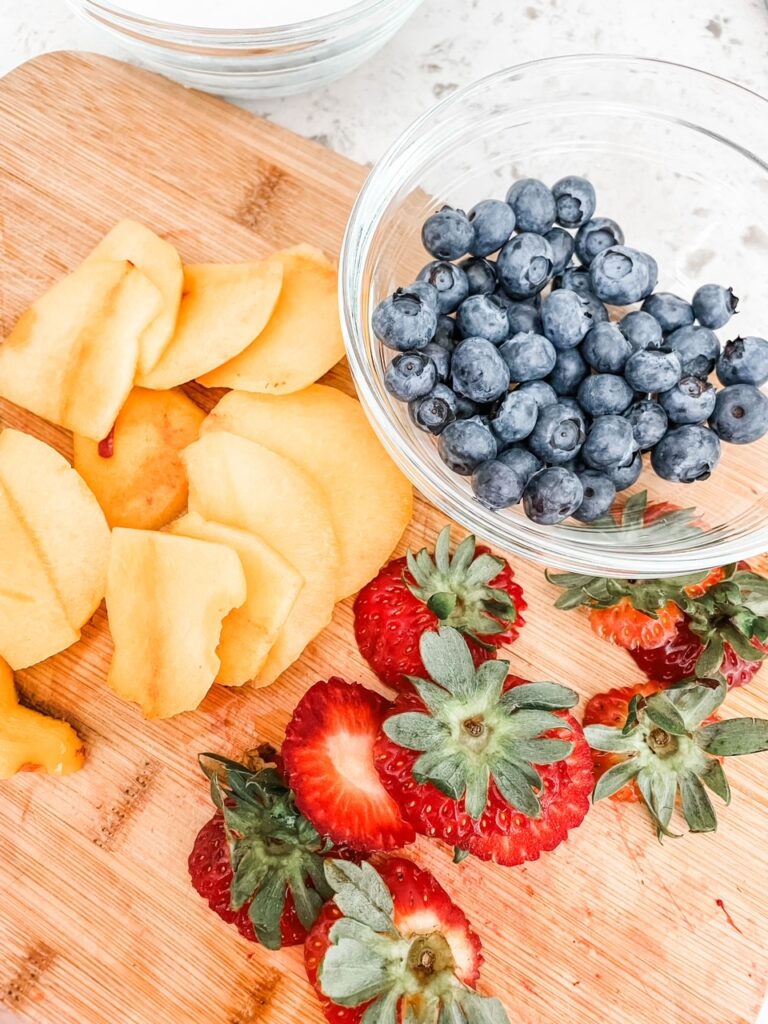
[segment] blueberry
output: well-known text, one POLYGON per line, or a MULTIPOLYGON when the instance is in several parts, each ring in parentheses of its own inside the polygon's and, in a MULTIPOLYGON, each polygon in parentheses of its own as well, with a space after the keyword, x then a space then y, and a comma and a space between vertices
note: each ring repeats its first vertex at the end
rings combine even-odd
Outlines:
POLYGON ((584 417, 559 403, 547 407, 539 413, 538 419, 528 442, 529 449, 546 464, 562 464, 568 462, 579 453, 586 436, 584 417))
POLYGON ((660 323, 650 314, 639 309, 626 314, 618 323, 618 328, 630 344, 633 350, 637 351, 652 348, 660 348, 663 343, 663 334, 660 323))
POLYGON ((669 431, 655 447, 651 455, 651 464, 657 475, 668 481, 687 483, 708 479, 720 460, 721 450, 719 438, 712 430, 700 425, 683 425, 669 431))
POLYGON ((539 408, 534 396, 522 391, 516 390, 508 393, 499 406, 490 422, 490 428, 498 440, 504 445, 519 441, 529 436, 534 429, 539 413, 539 408))
POLYGON ((495 458, 497 451, 497 443, 488 427, 477 417, 449 423, 441 433, 438 442, 438 451, 441 458, 450 469, 459 474, 468 476, 483 462, 495 458))
POLYGON ((587 431, 589 414, 583 408, 577 398, 570 396, 558 396, 558 403, 564 408, 570 409, 577 418, 583 423, 585 431, 587 431))
POLYGON ((739 300, 734 294, 731 288, 727 288, 714 284, 707 284, 698 288, 694 295, 691 303, 695 317, 702 326, 712 329, 717 329, 724 326, 731 318, 737 308, 739 300))
POLYGON ((432 363, 436 372, 436 382, 445 383, 448 379, 450 375, 451 357, 451 353, 448 349, 433 341, 419 351, 421 355, 428 358, 432 363))
POLYGON ((609 247, 623 244, 624 240, 623 231, 617 223, 609 218, 597 217, 586 221, 578 230, 575 241, 575 250, 579 260, 588 267, 598 254, 609 247))
POLYGON ((474 230, 474 238, 469 250, 474 256, 485 257, 498 250, 510 237, 516 226, 515 213, 509 204, 500 200, 487 199, 477 204, 469 211, 468 219, 474 230))
POLYGON ((727 386, 717 393, 715 409, 710 421, 710 426, 723 441, 738 444, 751 443, 760 439, 768 432, 768 398, 753 384, 739 383, 727 386))
POLYGON ((480 337, 497 344, 507 339, 509 327, 506 306, 495 295, 473 295, 465 299, 457 311, 456 322, 459 334, 464 337, 480 337))
POLYGON ((648 267, 648 282, 645 290, 641 296, 643 300, 653 293, 658 283, 658 263, 649 253, 642 253, 648 267))
POLYGON ((453 390, 473 401, 482 403, 494 401, 507 391, 510 381, 509 370, 506 363, 494 345, 485 339, 477 337, 470 337, 460 342, 454 351, 451 364, 453 390))
POLYGON ((434 362, 427 356, 419 352, 408 352, 396 356, 389 364, 384 375, 385 388, 400 401, 409 401, 422 397, 431 391, 437 381, 437 369, 434 362))
POLYGON ((436 344, 445 349, 448 353, 452 353, 457 343, 455 328, 455 321, 449 316, 443 314, 438 316, 437 321, 437 325, 432 343, 436 344))
POLYGON ((727 342, 723 352, 717 362, 717 376, 724 385, 741 383, 752 384, 759 387, 768 381, 768 341, 758 337, 749 336, 727 342))
POLYGON ((544 468, 544 464, 531 452, 525 447, 521 445, 515 445, 504 450, 497 456, 498 460, 516 471, 523 479, 525 484, 533 474, 544 468))
POLYGON ((642 310, 651 314, 659 323, 664 333, 669 333, 693 323, 694 315, 692 305, 681 298, 671 293, 657 292, 645 299, 642 306, 642 310))
POLYGON ((609 317, 608 312, 604 304, 592 292, 584 292, 581 296, 586 305, 586 309, 591 316, 593 325, 603 322, 609 322, 609 317))
POLYGON ((628 305, 642 299, 651 289, 649 264, 645 255, 637 250, 621 245, 613 245, 603 250, 595 256, 590 266, 590 278, 593 292, 600 300, 616 305, 628 305))
POLYGON ((566 349, 574 347, 580 343, 593 323, 585 298, 573 291, 561 289, 550 293, 542 302, 541 313, 543 332, 557 349, 566 349))
POLYGON ((669 390, 678 382, 682 375, 682 368, 678 355, 667 349, 649 349, 634 352, 627 361, 624 371, 626 381, 635 391, 643 393, 654 393, 669 390))
POLYGON ((668 417, 663 408, 655 400, 640 400, 634 404, 625 415, 632 427, 635 441, 641 451, 647 451, 660 441, 668 429, 668 417))
POLYGON ((525 302, 517 302, 507 299, 507 312, 510 338, 519 333, 542 333, 542 325, 540 313, 536 308, 525 302))
POLYGON ((720 353, 720 341, 711 329, 695 325, 688 325, 677 329, 669 334, 664 345, 677 354, 684 374, 706 378, 711 374, 720 353))
POLYGON ((372 316, 372 324, 375 335, 385 345, 398 351, 407 351, 423 348, 432 338, 435 333, 437 322, 436 310, 421 296, 410 290, 398 289, 393 295, 379 303, 372 316))
POLYGON ((499 351, 509 370, 511 382, 525 382, 539 380, 545 377, 552 371, 556 361, 556 352, 550 341, 542 335, 532 332, 519 332, 500 346, 499 351))
POLYGON ((643 465, 642 458, 639 452, 636 452, 623 462, 617 465, 611 465, 604 468, 603 472, 611 481, 614 485, 617 491, 622 491, 632 486, 638 479, 642 472, 643 465))
POLYGON ((568 518, 579 508, 583 499, 583 487, 575 473, 562 467, 552 467, 535 474, 527 483, 523 498, 526 515, 533 521, 542 525, 554 525, 568 518))
POLYGON ((480 464, 472 474, 472 488, 476 498, 485 506, 492 509, 508 508, 520 503, 526 483, 526 478, 512 466, 500 460, 489 460, 480 464))
POLYGON ((456 419, 455 403, 452 401, 453 393, 446 395, 449 389, 440 390, 443 386, 437 385, 430 394, 409 403, 409 413, 413 422, 420 429, 438 436, 445 427, 456 419))
POLYGON ((573 514, 576 519, 582 522, 593 522, 608 514, 613 505, 616 495, 616 487, 610 478, 604 474, 593 470, 584 470, 577 474, 582 485, 583 491, 583 498, 581 504, 573 514))
POLYGON ((575 395, 581 382, 588 373, 588 367, 577 348, 558 351, 554 368, 546 378, 546 382, 551 386, 558 395, 575 395))
POLYGON ((535 400, 539 409, 540 410, 558 402, 558 395, 551 386, 542 380, 533 380, 521 384, 517 390, 523 392, 530 394, 535 400))
POLYGON ((556 182, 552 189, 556 204, 556 217, 558 224, 568 228, 577 228, 592 218, 596 205, 595 190, 591 183, 583 177, 575 176, 567 176, 556 182))
POLYGON ((506 201, 515 213, 517 231, 544 234, 553 226, 556 215, 555 199, 550 189, 542 182, 536 179, 522 179, 511 186, 507 193, 506 201))
POLYGON ((574 251, 574 240, 572 235, 560 227, 554 227, 543 235, 549 243, 553 253, 553 274, 558 275, 562 273, 570 262, 574 251))
POLYGON ((621 414, 628 409, 634 398, 633 392, 622 376, 608 373, 600 373, 584 378, 578 390, 578 401, 585 412, 594 417, 617 414, 621 414))
POLYGON ((585 266, 567 267, 556 279, 555 283, 556 287, 577 292, 582 295, 591 294, 591 284, 589 276, 589 269, 585 266))
POLYGON ((615 374, 622 371, 632 351, 632 347, 616 325, 609 322, 604 322, 596 325, 590 329, 585 338, 581 347, 581 351, 588 364, 597 372, 615 374))
POLYGON ((582 453, 584 461, 592 468, 604 471, 610 467, 623 463, 630 459, 636 447, 632 426, 627 419, 617 415, 608 415, 594 419, 583 447, 582 453))
POLYGON ((658 403, 665 411, 670 422, 674 424, 682 424, 703 423, 707 421, 715 408, 716 393, 714 388, 707 380, 691 375, 686 375, 672 388, 658 394, 658 403))
POLYGON ((434 287, 437 293, 438 313, 447 314, 455 311, 469 293, 469 285, 464 271, 450 262, 437 260, 429 263, 418 273, 417 281, 426 282, 434 287))
POLYGON ((474 242, 474 230, 465 212, 445 205, 441 210, 430 216, 425 222, 422 229, 422 241, 426 250, 438 260, 453 260, 461 258, 469 252, 474 242))
POLYGON ((437 289, 430 283, 426 281, 417 280, 400 290, 419 296, 425 304, 431 308, 438 314, 440 313, 439 306, 439 299, 437 289))
POLYGON ((489 260, 478 257, 468 257, 458 265, 466 276, 470 295, 479 294, 492 294, 497 287, 497 279, 495 265, 489 260))
POLYGON ((533 233, 523 233, 513 238, 503 246, 497 258, 497 273, 502 286, 511 298, 522 299, 538 294, 551 279, 554 262, 554 257, 549 243, 542 235, 533 233))

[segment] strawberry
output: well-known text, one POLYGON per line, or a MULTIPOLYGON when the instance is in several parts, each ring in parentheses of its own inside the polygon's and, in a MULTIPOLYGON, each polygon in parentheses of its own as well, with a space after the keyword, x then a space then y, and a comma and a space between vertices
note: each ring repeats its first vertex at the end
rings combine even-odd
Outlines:
POLYGON ((330 892, 323 875, 323 861, 333 848, 296 809, 293 795, 276 767, 263 763, 255 770, 209 753, 200 757, 201 765, 211 784, 212 797, 218 810, 199 832, 187 864, 193 886, 223 920, 235 924, 244 937, 272 949, 302 943, 330 892))
POLYGON ((289 780, 294 789, 297 806, 321 833, 356 850, 365 851, 395 849, 414 841, 414 829, 404 822, 397 805, 379 780, 373 761, 374 742, 390 703, 385 698, 357 683, 349 684, 337 677, 317 683, 309 689, 297 706, 287 728, 282 754, 289 780))
POLYGON ((369 863, 358 867, 335 861, 326 866, 326 875, 335 892, 334 902, 327 904, 305 943, 305 968, 330 1024, 360 1024, 361 1020, 386 1022, 408 1021, 414 1024, 432 1024, 436 1019, 474 1024, 509 1024, 499 1000, 478 995, 475 989, 483 959, 480 940, 463 913, 429 872, 400 857, 380 861, 375 870, 369 863))
MULTIPOLYGON (((725 699, 727 688, 725 680, 703 682, 697 681, 647 695, 640 691, 631 696, 624 725, 587 724, 583 732, 593 751, 611 755, 616 762, 598 777, 593 796, 594 801, 620 793, 631 783, 635 784, 655 824, 658 836, 672 835, 669 828, 679 795, 679 811, 693 833, 714 831, 718 824, 707 789, 729 804, 730 790, 721 762, 722 757, 768 750, 768 722, 749 718, 719 720, 715 714, 725 699)), ((610 691, 603 705, 605 717, 624 718, 619 706, 627 691, 610 691)))
MULTIPOLYGON (((640 696, 647 697, 665 688, 661 683, 649 681, 631 686, 612 689, 594 696, 587 702, 583 722, 584 726, 599 724, 623 729, 629 716, 629 707, 633 697, 640 696)), ((592 756, 596 782, 610 769, 623 760, 619 754, 593 750, 592 756)), ((642 799, 640 792, 634 779, 611 795, 612 800, 622 802, 635 802, 642 799)))
POLYGON ((433 556, 425 549, 390 562, 375 579, 360 591, 354 606, 355 636, 361 653, 384 683, 398 690, 408 687, 407 676, 424 676, 424 668, 419 655, 419 641, 424 632, 435 629, 441 623, 458 629, 466 636, 476 665, 494 657, 498 646, 514 641, 524 621, 519 613, 527 607, 521 587, 514 581, 513 571, 506 561, 490 554, 489 549, 475 546, 475 537, 467 537, 450 557, 450 527, 445 527, 439 535, 433 556))
POLYGON ((509 866, 538 858, 541 852, 555 848, 585 818, 593 781, 591 758, 579 724, 566 711, 579 701, 576 692, 554 683, 529 683, 508 675, 508 662, 492 660, 475 669, 469 647, 458 631, 443 626, 438 633, 424 633, 419 652, 431 679, 413 679, 415 692, 403 692, 386 715, 375 748, 376 765, 384 784, 415 831, 452 843, 460 860, 469 853, 509 866))

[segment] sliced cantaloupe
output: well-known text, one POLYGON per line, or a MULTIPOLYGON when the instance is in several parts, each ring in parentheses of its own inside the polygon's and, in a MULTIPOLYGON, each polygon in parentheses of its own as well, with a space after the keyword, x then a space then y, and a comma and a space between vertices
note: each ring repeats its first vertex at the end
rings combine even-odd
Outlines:
POLYGON ((243 530, 208 521, 195 513, 189 513, 171 524, 170 533, 223 544, 235 549, 242 563, 247 583, 247 598, 242 606, 231 611, 224 620, 217 654, 221 663, 216 682, 223 685, 239 686, 255 678, 261 669, 304 584, 302 577, 286 560, 260 538, 243 530))
POLYGON ((158 391, 136 388, 129 395, 108 438, 101 444, 79 435, 74 436, 74 465, 94 493, 111 526, 146 529, 159 529, 184 511, 187 499, 186 474, 179 452, 197 438, 205 413, 180 391, 158 391))
POLYGON ((337 271, 320 251, 306 246, 300 246, 275 255, 283 264, 284 272, 282 291, 270 321, 254 342, 226 363, 200 377, 200 382, 209 387, 226 387, 245 391, 285 394, 300 390, 317 380, 343 358, 344 346, 338 309, 337 284, 337 271))
POLYGON ((8 428, 0 433, 0 654, 15 670, 37 663, 70 646, 79 638, 82 625, 90 618, 104 597, 109 549, 109 528, 98 503, 80 476, 58 452, 36 438, 8 428))
POLYGON ((174 334, 157 364, 148 372, 139 374, 136 383, 141 386, 156 389, 169 389, 196 378, 236 356, 259 336, 269 321, 279 297, 283 278, 283 265, 279 258, 270 257, 264 260, 235 264, 205 264, 185 266, 183 292, 174 334))
POLYGON ((233 549, 220 544, 151 531, 118 528, 113 531, 106 598, 110 629, 114 642, 114 652, 107 683, 120 697, 138 703, 146 718, 166 718, 198 707, 215 680, 221 664, 216 653, 225 616, 246 601, 246 578, 239 557, 233 549))
POLYGON ((40 771, 55 775, 67 775, 81 769, 84 759, 83 744, 73 728, 67 723, 47 716, 19 704, 12 671, 9 665, 0 658, 0 780, 7 779, 20 771, 40 771))
POLYGON ((248 531, 260 537, 292 565, 304 580, 304 585, 255 682, 259 686, 269 685, 299 657, 306 646, 330 621, 336 596, 339 552, 328 508, 322 492, 309 476, 292 463, 260 445, 227 432, 212 432, 191 445, 183 455, 189 477, 189 508, 206 519, 248 531))
POLYGON ((232 392, 224 396, 203 423, 202 434, 224 430, 256 442, 295 463, 313 478, 325 496, 340 549, 337 599, 351 595, 372 579, 389 557, 412 517, 412 487, 379 443, 358 401, 329 386, 315 385, 285 397, 232 392))
POLYGON ((146 373, 154 366, 169 343, 174 332, 182 293, 183 271, 181 260, 175 248, 139 222, 129 219, 124 219, 116 224, 90 253, 85 262, 129 261, 153 283, 162 297, 162 305, 156 316, 143 331, 139 339, 139 356, 138 369, 140 373, 146 373))

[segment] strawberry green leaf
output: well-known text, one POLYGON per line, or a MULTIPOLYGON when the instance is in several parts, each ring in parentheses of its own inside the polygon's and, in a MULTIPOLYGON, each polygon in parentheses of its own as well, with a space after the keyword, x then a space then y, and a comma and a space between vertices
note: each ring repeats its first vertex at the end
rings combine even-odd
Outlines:
POLYGON ((683 816, 693 832, 711 832, 716 830, 717 824, 713 807, 704 787, 698 777, 691 773, 684 773, 678 779, 680 790, 683 816))
POLYGON ((526 708, 517 710, 510 716, 507 734, 511 737, 528 740, 536 738, 555 729, 562 729, 570 731, 569 724, 556 715, 544 710, 526 708))
POLYGON ((259 941, 267 948, 275 950, 280 948, 281 942, 280 922, 284 910, 286 890, 284 878, 281 872, 272 871, 266 878, 264 883, 254 897, 250 905, 248 913, 259 941))
POLYGON ((465 797, 465 810, 473 820, 477 820, 481 817, 487 803, 490 778, 490 767, 484 763, 477 763, 468 775, 465 797))
POLYGON ((450 550, 451 542, 450 531, 450 527, 446 526, 439 533, 435 546, 434 560, 438 573, 447 574, 450 570, 451 563, 450 550))
MULTIPOLYGON (((459 575, 464 574, 474 560, 476 546, 476 542, 474 536, 470 535, 463 540, 457 547, 452 558, 450 567, 453 574, 459 575)), ((449 531, 449 528, 444 528, 449 531)))
POLYGON ((408 680, 418 693, 424 703, 431 712, 435 714, 439 713, 451 698, 450 692, 430 681, 411 676, 406 676, 408 680))
POLYGON ((674 810, 677 787, 677 776, 673 773, 663 773, 653 774, 641 771, 636 778, 642 795, 657 825, 659 835, 673 836, 668 827, 674 810))
MULTIPOLYGON (((579 702, 579 695, 570 688, 554 682, 543 681, 543 682, 524 683, 513 687, 504 694, 501 703, 507 711, 519 709, 564 710, 574 707, 579 702)), ((561 726, 567 724, 561 722, 561 726)))
POLYGON ((423 634, 420 641, 420 651, 423 662, 431 678, 457 697, 469 697, 474 680, 475 669, 471 654, 465 641, 458 631, 449 627, 441 627, 437 633, 429 631, 423 634))
POLYGON ((695 672, 698 677, 703 678, 711 678, 720 668, 722 664, 724 656, 724 652, 723 641, 719 635, 713 635, 705 646, 695 665, 695 672))
POLYGON ((517 756, 523 758, 534 765, 542 765, 555 763, 568 757, 574 748, 574 743, 558 739, 537 739, 535 740, 522 740, 515 743, 515 752, 517 756))
POLYGON ((492 659, 480 665, 475 674, 476 685, 478 692, 489 705, 498 704, 508 675, 509 663, 492 659))
POLYGON ((467 1018, 462 1008, 454 998, 443 1003, 440 1009, 437 1024, 467 1024, 467 1018))
POLYGON ((335 894, 334 901, 344 915, 369 927, 375 931, 382 932, 392 931, 393 926, 392 922, 393 906, 391 894, 378 872, 369 863, 364 862, 359 866, 349 861, 335 860, 328 860, 324 866, 328 883, 335 894))
POLYGON ((439 719, 428 714, 416 712, 405 712, 388 718, 383 725, 383 730, 387 736, 397 744, 410 750, 425 751, 442 744, 449 734, 447 726, 439 719))
POLYGON ((630 753, 637 750, 637 743, 634 737, 615 727, 599 725, 589 725, 584 728, 584 734, 588 744, 594 750, 619 753, 630 753))
POLYGON ((460 848, 459 846, 454 847, 454 851, 452 860, 454 864, 459 864, 463 862, 470 854, 469 850, 460 848))
POLYGON ((497 576, 504 569, 504 564, 501 559, 489 554, 483 554, 476 558, 465 574, 465 582, 468 587, 476 587, 484 584, 486 585, 497 576))
POLYGON ((314 924, 325 901, 321 895, 313 888, 308 888, 305 883, 300 870, 295 870, 288 869, 287 874, 288 884, 299 920, 304 928, 308 931, 314 924))
POLYGON ((750 718, 734 718, 704 726, 696 733, 695 740, 702 749, 716 756, 731 756, 755 753, 768 750, 768 721, 750 718))
MULTIPOLYGON (((233 910, 239 910, 252 898, 257 889, 261 887, 271 869, 271 865, 264 856, 262 847, 242 846, 234 843, 234 850, 231 856, 233 867, 233 876, 231 886, 231 906, 233 910)), ((314 923, 314 917, 309 926, 314 923)))
POLYGON ((588 597, 581 589, 577 590, 567 590, 558 597, 554 603, 554 607, 560 610, 571 610, 588 603, 588 597))
POLYGON ((638 723, 639 719, 639 708, 644 699, 641 694, 635 694, 629 703, 627 717, 624 727, 621 731, 623 735, 629 735, 634 729, 638 723))
POLYGON ((711 716, 724 701, 727 691, 725 681, 717 681, 713 687, 704 682, 691 684, 668 692, 669 699, 673 701, 683 720, 688 731, 693 731, 707 718, 711 716))
POLYGON ((593 801, 595 802, 611 796, 637 777, 641 767, 640 763, 635 759, 629 759, 615 765, 603 774, 598 781, 593 792, 593 801))
POLYGON ((541 806, 539 800, 533 792, 529 782, 519 767, 509 760, 499 760, 494 763, 493 770, 493 777, 497 788, 508 804, 520 811, 531 818, 538 818, 541 814, 541 806))
POLYGON ((389 990, 392 982, 389 957, 381 950, 351 938, 342 937, 337 944, 329 947, 321 963, 319 974, 320 988, 326 996, 339 1006, 354 1007, 366 1002, 389 990))
POLYGON ((457 753, 447 755, 440 751, 430 751, 423 755, 414 763, 413 774, 419 783, 430 782, 441 792, 455 800, 461 799, 467 787, 467 765, 464 757, 457 753))
POLYGON ((485 996, 467 988, 461 991, 456 997, 460 1003, 468 1024, 509 1024, 509 1019, 503 1005, 497 998, 485 996))
POLYGON ((736 654, 745 660, 750 661, 762 661, 766 657, 765 653, 754 646, 751 641, 752 633, 750 629, 750 637, 746 636, 731 624, 723 626, 721 631, 722 639, 732 647, 736 654))
POLYGON ((400 988, 394 986, 372 1003, 366 1010, 360 1024, 398 1024, 398 1006, 402 997, 402 992, 400 988))
POLYGON ((678 736, 687 734, 687 730, 685 722, 681 714, 670 699, 664 692, 659 692, 647 698, 644 709, 645 713, 652 721, 666 732, 678 736))
POLYGON ((456 608, 458 598, 455 593, 447 592, 432 594, 427 602, 427 606, 432 613, 440 620, 444 620, 449 618, 456 608))
POLYGON ((699 773, 699 777, 704 784, 727 804, 731 802, 731 794, 730 787, 722 767, 719 761, 715 759, 708 759, 706 768, 699 773))

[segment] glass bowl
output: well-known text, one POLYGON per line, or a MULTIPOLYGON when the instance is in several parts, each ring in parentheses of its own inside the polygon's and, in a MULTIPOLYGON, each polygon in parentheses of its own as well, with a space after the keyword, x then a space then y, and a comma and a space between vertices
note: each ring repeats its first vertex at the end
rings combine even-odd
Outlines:
POLYGON ((500 548, 555 567, 595 575, 651 578, 689 573, 756 555, 768 549, 768 437, 753 445, 723 445, 723 461, 709 480, 688 485, 667 483, 645 467, 639 482, 627 494, 646 489, 650 500, 663 500, 698 511, 703 527, 683 534, 670 528, 628 531, 582 526, 573 519, 552 528, 530 522, 520 508, 491 512, 474 499, 467 479, 454 475, 439 459, 435 439, 412 426, 406 407, 390 397, 383 385, 383 371, 391 355, 371 333, 371 315, 376 304, 398 286, 411 282, 428 258, 420 244, 420 227, 428 214, 444 203, 467 210, 483 197, 503 198, 513 180, 530 176, 552 182, 569 173, 587 175, 597 188, 599 215, 613 216, 623 226, 628 244, 652 253, 659 261, 659 288, 689 298, 701 283, 732 285, 741 300, 737 317, 719 333, 722 342, 739 334, 766 336, 768 322, 768 100, 723 79, 685 67, 659 61, 615 56, 575 56, 542 60, 499 72, 455 93, 409 127, 373 169, 351 214, 340 260, 341 310, 349 362, 361 401, 383 444, 416 487, 445 514, 500 548))
POLYGON ((423 0, 324 0, 286 0, 281 4, 249 4, 239 0, 222 0, 214 5, 207 0, 106 0, 69 0, 70 5, 88 20, 101 27, 134 54, 143 63, 191 87, 231 97, 248 98, 288 95, 310 90, 346 74, 367 60, 395 34, 423 0), (301 16, 308 7, 320 15, 307 19, 301 16), (268 24, 279 16, 282 24, 268 24))

